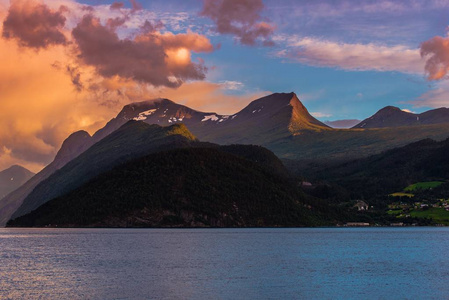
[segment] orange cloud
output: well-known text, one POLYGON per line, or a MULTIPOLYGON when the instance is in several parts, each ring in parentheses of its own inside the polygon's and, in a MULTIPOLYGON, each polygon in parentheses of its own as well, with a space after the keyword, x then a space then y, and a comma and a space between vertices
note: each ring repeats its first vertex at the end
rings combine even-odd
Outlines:
MULTIPOLYGON (((71 76, 65 67, 57 67, 57 62, 71 61, 64 49, 59 47, 43 51, 25 50, 10 40, 0 39, 0 55, 3 59, 0 68, 0 94, 2 98, 0 102, 0 149, 9 149, 9 151, 0 152, 0 169, 8 168, 12 161, 37 171, 51 161, 62 142, 71 132, 83 129, 93 130, 97 129, 114 114, 115 108, 102 105, 101 100, 91 98, 91 93, 84 91, 80 94, 74 87, 71 76)), ((92 71, 86 69, 82 70, 85 77, 92 76, 92 71)))
POLYGON ((428 76, 428 80, 438 80, 443 78, 447 75, 449 68, 449 38, 445 38, 438 36, 436 36, 427 41, 423 42, 421 45, 421 56, 427 59, 425 66, 425 70, 428 76))

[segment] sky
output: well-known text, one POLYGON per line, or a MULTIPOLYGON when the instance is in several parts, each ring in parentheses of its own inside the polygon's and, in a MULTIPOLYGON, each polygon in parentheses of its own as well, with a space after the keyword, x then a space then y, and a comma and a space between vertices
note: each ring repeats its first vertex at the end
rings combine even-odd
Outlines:
POLYGON ((302 0, 181 0, 159 1, 128 0, 122 1, 76 0, 0 0, 0 171, 16 163, 36 172, 52 161, 65 138, 73 131, 85 130, 92 134, 118 113, 123 106, 131 102, 163 97, 202 111, 230 114, 237 112, 253 100, 274 92, 295 92, 311 113, 320 120, 365 119, 386 105, 393 105, 405 110, 418 113, 435 108, 449 106, 449 84, 447 73, 449 69, 449 0, 420 1, 378 0, 374 1, 302 0))

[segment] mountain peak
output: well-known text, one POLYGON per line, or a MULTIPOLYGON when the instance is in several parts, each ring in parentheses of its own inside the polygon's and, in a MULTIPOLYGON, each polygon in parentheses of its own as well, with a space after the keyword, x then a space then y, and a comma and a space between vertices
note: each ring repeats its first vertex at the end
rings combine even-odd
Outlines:
POLYGON ((403 113, 409 113, 405 111, 404 111, 397 107, 393 106, 386 106, 378 111, 375 115, 386 114, 403 113))
POLYGON ((441 108, 432 110, 419 114, 404 111, 397 107, 392 106, 388 106, 381 109, 370 117, 364 120, 352 128, 380 128, 391 127, 412 126, 433 124, 448 123, 449 121, 449 109, 445 108, 441 108))
POLYGON ((330 130, 331 128, 325 124, 321 122, 315 118, 309 113, 307 109, 299 99, 295 93, 292 93, 292 97, 289 103, 293 108, 292 113, 291 121, 290 122, 289 129, 293 134, 297 134, 303 130, 319 131, 326 130, 330 130))
POLYGON ((25 168, 19 165, 15 164, 16 165, 12 165, 8 168, 0 172, 7 171, 13 171, 11 172, 23 171, 27 172, 32 173, 32 172, 25 168))
POLYGON ((18 165, 13 165, 8 168, 4 170, 0 171, 0 201, 4 197, 11 192, 15 190, 27 181, 36 174, 23 167, 18 165))
POLYGON ((91 146, 92 142, 92 138, 88 132, 82 130, 73 133, 64 141, 54 160, 57 163, 62 166, 63 165, 91 146))

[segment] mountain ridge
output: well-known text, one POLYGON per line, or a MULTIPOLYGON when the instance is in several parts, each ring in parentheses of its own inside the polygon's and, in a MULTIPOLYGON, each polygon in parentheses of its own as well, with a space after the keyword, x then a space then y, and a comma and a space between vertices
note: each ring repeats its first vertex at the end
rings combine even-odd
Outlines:
POLYGON ((92 140, 87 137, 88 132, 79 131, 70 135, 63 143, 54 160, 42 170, 33 176, 18 188, 6 195, 4 198, 0 199, 0 226, 4 226, 14 212, 20 207, 24 200, 38 184, 47 178, 67 163, 91 146, 92 140))
POLYGON ((351 128, 365 128, 363 129, 374 128, 398 127, 409 126, 428 125, 449 123, 449 108, 445 108, 443 107, 426 111, 422 113, 417 114, 405 111, 395 106, 386 106, 378 111, 373 115, 351 128))
POLYGON ((109 135, 93 145, 85 151, 36 185, 34 189, 26 196, 21 204, 10 218, 16 218, 37 208, 44 203, 53 198, 57 197, 78 187, 89 180, 105 171, 127 161, 147 154, 155 151, 175 146, 180 148, 188 146, 193 143, 198 143, 197 139, 193 136, 183 124, 177 124, 167 127, 163 127, 153 124, 147 124, 140 121, 133 121, 131 120, 109 135))
POLYGON ((316 131, 331 130, 328 126, 312 117, 293 91, 292 93, 276 93, 254 100, 237 113, 229 115, 222 115, 212 112, 202 112, 174 102, 167 99, 161 98, 132 103, 124 106, 117 116, 109 121, 104 127, 96 132, 93 137, 96 141, 109 134, 129 120, 139 120, 149 124, 156 124, 164 126, 182 122, 188 127, 191 132, 201 140, 222 144, 241 143, 248 144, 257 142, 260 136, 268 137, 274 132, 286 136, 293 134, 297 134, 301 131, 306 130, 316 131), (237 133, 235 128, 239 128, 237 133), (209 128, 214 125, 213 129, 209 128))

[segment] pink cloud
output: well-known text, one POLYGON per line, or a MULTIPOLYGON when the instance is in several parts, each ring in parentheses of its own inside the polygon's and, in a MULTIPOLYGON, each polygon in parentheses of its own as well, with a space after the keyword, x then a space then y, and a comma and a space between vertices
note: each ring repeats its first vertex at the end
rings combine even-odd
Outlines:
POLYGON ((235 35, 242 44, 251 46, 256 45, 258 39, 262 39, 262 45, 267 46, 275 45, 270 38, 274 31, 274 26, 262 20, 261 13, 264 7, 262 0, 205 0, 204 3, 203 9, 200 14, 213 20, 216 26, 215 30, 219 33, 224 34, 230 34, 235 35))
POLYGON ((277 37, 287 42, 287 48, 276 53, 277 56, 292 59, 301 63, 314 66, 333 67, 348 70, 369 71, 367 70, 382 71, 395 71, 407 73, 422 73, 424 68, 424 63, 421 58, 418 49, 410 49, 401 45, 391 46, 387 46, 372 44, 356 44, 340 43, 312 38, 300 38, 295 36, 291 37, 277 37))
POLYGON ((437 83, 435 87, 419 96, 419 97, 413 100, 408 102, 415 107, 429 107, 436 108, 445 107, 449 107, 449 81, 441 81, 437 83))

